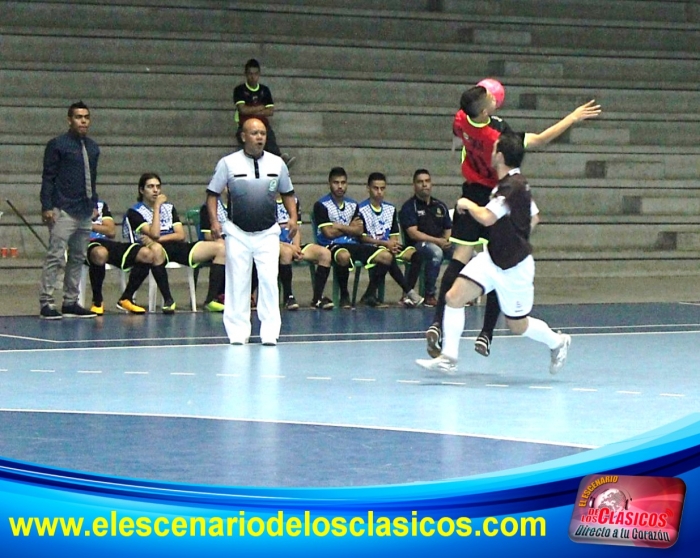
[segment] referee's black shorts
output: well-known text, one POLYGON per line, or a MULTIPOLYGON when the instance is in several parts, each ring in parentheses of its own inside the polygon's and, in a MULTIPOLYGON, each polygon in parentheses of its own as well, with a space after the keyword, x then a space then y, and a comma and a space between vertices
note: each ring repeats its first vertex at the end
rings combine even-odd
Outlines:
POLYGON ((333 262, 337 263, 337 254, 341 251, 347 251, 350 255, 350 268, 354 267, 354 262, 359 262, 365 267, 370 267, 373 265, 372 261, 376 255, 386 248, 365 244, 344 243, 342 244, 334 244, 330 246, 331 253, 333 262))
MULTIPOLYGON (((453 217, 453 225, 450 240, 453 244, 465 246, 472 246, 486 243, 488 240, 488 227, 481 224, 473 218, 469 212, 460 213, 455 209, 453 217)), ((492 188, 481 184, 465 182, 462 187, 462 196, 476 203, 480 206, 486 206, 489 200, 492 188)))
POLYGON ((90 252, 97 247, 101 246, 107 249, 108 253, 108 258, 106 263, 123 270, 129 270, 135 265, 137 255, 142 246, 136 243, 128 243, 118 242, 108 239, 93 239, 89 241, 87 253, 89 263, 90 252))

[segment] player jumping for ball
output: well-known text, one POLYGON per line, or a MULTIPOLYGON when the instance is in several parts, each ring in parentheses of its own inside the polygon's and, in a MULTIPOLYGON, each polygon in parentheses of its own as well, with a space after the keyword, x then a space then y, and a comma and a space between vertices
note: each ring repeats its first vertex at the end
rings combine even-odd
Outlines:
MULTIPOLYGON (((460 100, 460 110, 456 113, 453 124, 453 135, 463 143, 463 158, 461 168, 465 181, 462 187, 462 199, 467 199, 482 207, 487 204, 491 191, 497 184, 498 178, 491 159, 494 144, 503 133, 513 132, 509 125, 494 114, 499 105, 493 94, 485 86, 477 85, 464 91, 460 100)), ((445 296, 473 254, 474 247, 484 243, 488 237, 488 229, 468 212, 463 213, 455 212, 451 240, 456 247, 454 254, 443 275, 432 325, 426 330, 427 350, 431 358, 440 355, 442 347, 442 325, 445 306, 445 296)), ((600 105, 592 100, 577 108, 559 122, 539 133, 519 133, 526 149, 536 148, 547 144, 559 136, 576 123, 598 116, 601 112, 600 105)), ((491 336, 500 312, 497 299, 493 296, 487 304, 483 330, 477 341, 476 350, 487 357, 489 351, 491 336)))
POLYGON ((569 335, 555 332, 543 321, 529 316, 534 301, 534 278, 535 266, 529 241, 531 226, 531 196, 529 184, 519 171, 525 154, 522 136, 511 133, 503 133, 493 146, 492 161, 496 171, 498 182, 487 205, 483 207, 464 197, 457 202, 456 212, 468 213, 480 224, 490 229, 490 240, 484 251, 480 253, 465 266, 446 295, 447 306, 444 312, 444 343, 441 354, 432 359, 415 361, 423 368, 450 374, 456 371, 460 339, 465 323, 464 303, 485 293, 496 292, 511 331, 547 345, 551 351, 550 373, 555 374, 560 370, 566 359, 571 340, 569 335))

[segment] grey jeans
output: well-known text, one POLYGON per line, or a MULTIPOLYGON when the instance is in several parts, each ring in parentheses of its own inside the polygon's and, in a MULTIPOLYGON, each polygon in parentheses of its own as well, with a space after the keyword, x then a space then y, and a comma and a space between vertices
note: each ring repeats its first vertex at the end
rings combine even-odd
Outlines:
POLYGON ((62 210, 54 208, 55 223, 50 227, 49 248, 44 262, 40 286, 40 303, 41 307, 55 303, 53 296, 60 270, 65 268, 63 291, 63 303, 69 305, 77 302, 79 295, 79 286, 81 269, 86 257, 87 246, 92 225, 91 216, 82 218, 72 216, 62 210))

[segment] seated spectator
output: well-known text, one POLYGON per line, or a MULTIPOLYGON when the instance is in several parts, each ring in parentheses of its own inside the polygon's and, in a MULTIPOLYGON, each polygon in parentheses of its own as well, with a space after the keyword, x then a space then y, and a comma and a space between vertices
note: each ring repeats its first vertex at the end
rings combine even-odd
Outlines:
POLYGON ((391 255, 389 273, 398 285, 402 287, 403 294, 400 303, 407 307, 416 307, 423 303, 423 298, 414 289, 421 268, 420 256, 413 247, 404 248, 400 241, 400 233, 395 206, 384 201, 386 189, 386 176, 378 172, 369 174, 367 187, 369 192, 369 198, 360 203, 358 209, 364 225, 362 242, 377 247, 385 248, 391 255), (405 277, 398 266, 397 258, 411 264, 408 278, 405 277))
POLYGON ((233 99, 236 109, 235 117, 238 127, 236 135, 239 145, 243 145, 241 134, 243 123, 250 118, 256 118, 264 124, 267 130, 267 138, 264 150, 281 157, 290 169, 297 159, 281 152, 278 146, 275 134, 270 122, 274 112, 274 104, 271 91, 266 85, 259 83, 261 70, 259 62, 255 59, 249 59, 246 63, 244 69, 246 81, 236 86, 233 92, 233 99))
POLYGON ((116 229, 112 214, 106 202, 100 200, 97 204, 97 215, 92 222, 92 230, 88 244, 87 255, 91 285, 93 294, 91 312, 100 315, 104 315, 104 306, 102 290, 106 272, 105 263, 125 271, 130 270, 129 278, 125 289, 117 303, 117 307, 126 312, 137 314, 142 314, 146 312, 144 308, 135 304, 133 298, 136 292, 148 276, 152 265, 161 265, 164 260, 164 255, 161 250, 154 251, 150 248, 137 243, 124 243, 114 241, 116 229))
POLYGON ((359 261, 369 270, 369 284, 361 299, 363 303, 369 306, 379 306, 380 302, 377 298, 377 288, 392 264, 393 256, 386 248, 360 243, 364 230, 364 225, 358 209, 358 203, 345 195, 347 188, 347 172, 341 167, 335 167, 330 170, 328 181, 330 192, 315 203, 313 211, 317 243, 330 249, 333 261, 337 267, 337 277, 340 289, 340 306, 346 310, 352 307, 348 289, 349 271, 355 261, 359 261))
MULTIPOLYGON (((287 310, 297 310, 299 306, 292 292, 292 263, 296 261, 307 261, 316 265, 313 284, 313 291, 311 307, 317 309, 329 310, 334 308, 334 303, 327 297, 323 296, 324 289, 330 272, 331 258, 331 253, 328 248, 317 244, 302 244, 300 230, 293 239, 289 239, 287 226, 289 219, 289 214, 278 196, 277 205, 277 221, 281 229, 280 236, 279 279, 282 285, 284 303, 287 310)), ((295 197, 298 217, 300 215, 299 200, 295 197)))
POLYGON ((424 169, 419 169, 414 172, 413 179, 414 196, 404 203, 399 214, 399 222, 405 234, 406 244, 414 247, 424 263, 425 271, 425 288, 423 294, 425 298, 425 306, 434 307, 437 303, 437 280, 443 259, 450 260, 455 247, 449 241, 451 233, 452 223, 447 206, 441 201, 432 197, 432 186, 431 177, 428 171, 424 169))
POLYGON ((155 173, 144 173, 139 179, 137 203, 126 212, 125 221, 133 232, 137 241, 155 251, 158 247, 153 244, 161 246, 165 256, 163 265, 153 265, 152 272, 164 298, 163 313, 174 313, 176 306, 169 289, 163 289, 168 282, 163 280, 163 276, 167 276, 165 265, 170 261, 191 267, 196 267, 205 262, 211 262, 208 293, 204 305, 205 310, 216 312, 223 312, 224 305, 216 300, 224 292, 225 272, 225 248, 222 243, 210 241, 187 242, 184 228, 174 205, 168 201, 161 189, 161 178, 155 173), (153 219, 155 214, 159 216, 158 220, 153 219))

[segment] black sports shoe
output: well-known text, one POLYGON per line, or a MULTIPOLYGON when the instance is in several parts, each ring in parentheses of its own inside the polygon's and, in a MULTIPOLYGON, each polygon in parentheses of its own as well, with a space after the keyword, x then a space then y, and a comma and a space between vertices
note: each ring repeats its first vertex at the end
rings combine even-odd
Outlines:
POLYGON ((54 304, 51 304, 40 307, 40 318, 46 320, 59 320, 63 318, 63 316, 56 308, 54 304))
POLYGON ((485 357, 488 357, 490 354, 490 348, 491 340, 486 334, 480 333, 475 342, 474 349, 476 352, 485 357))
POLYGON ((436 358, 441 355, 441 349, 442 333, 439 325, 435 323, 430 326, 426 332, 427 350, 428 354, 433 358, 436 358))
POLYGON ((299 309, 299 305, 293 295, 291 295, 286 299, 285 304, 285 308, 289 311, 295 311, 299 309))
POLYGON ((172 299, 165 300, 162 309, 163 314, 170 315, 175 313, 176 309, 176 304, 174 300, 172 299))
POLYGON ((346 309, 350 309, 352 308, 352 304, 350 300, 349 295, 341 295, 339 304, 341 308, 346 309))
POLYGON ((64 317, 85 318, 92 318, 97 317, 95 313, 81 306, 77 302, 69 305, 63 304, 61 311, 64 317))
POLYGON ((334 309, 334 304, 330 298, 324 296, 321 299, 312 301, 311 306, 316 309, 329 310, 334 309))

